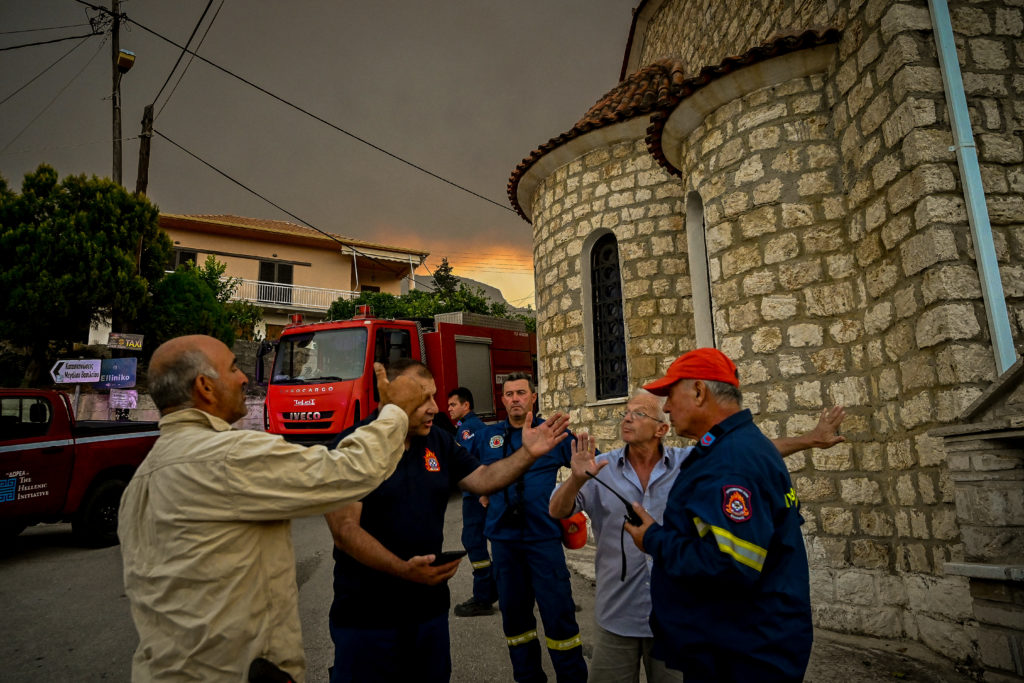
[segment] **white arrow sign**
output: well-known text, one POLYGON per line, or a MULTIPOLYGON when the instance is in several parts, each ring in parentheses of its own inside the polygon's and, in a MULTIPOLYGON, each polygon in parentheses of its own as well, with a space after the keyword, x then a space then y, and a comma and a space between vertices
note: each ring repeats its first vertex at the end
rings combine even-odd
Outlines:
POLYGON ((101 375, 101 359, 93 360, 58 360, 50 371, 51 376, 55 383, 90 383, 99 382, 101 375))

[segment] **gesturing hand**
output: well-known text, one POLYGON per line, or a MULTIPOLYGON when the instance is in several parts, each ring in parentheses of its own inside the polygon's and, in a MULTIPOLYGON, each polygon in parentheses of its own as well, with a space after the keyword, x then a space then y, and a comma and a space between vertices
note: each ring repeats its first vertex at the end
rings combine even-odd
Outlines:
POLYGON ((845 416, 845 409, 841 406, 834 406, 830 408, 823 409, 816 427, 807 433, 811 441, 811 447, 826 449, 845 441, 845 437, 836 433, 845 416))
POLYGON ((428 585, 436 585, 450 579, 457 571, 461 558, 445 564, 435 566, 430 564, 435 559, 436 555, 427 555, 423 556, 413 556, 406 563, 406 568, 404 578, 411 581, 428 585))
POLYGON ((607 460, 597 463, 595 462, 596 442, 588 432, 580 432, 575 439, 571 441, 571 470, 573 478, 580 482, 585 481, 588 477, 588 473, 595 475, 608 464, 607 460))
POLYGON ((532 427, 533 415, 532 411, 526 414, 526 422, 522 430, 522 446, 532 458, 536 459, 547 453, 568 436, 567 429, 569 421, 568 416, 559 412, 554 414, 545 421, 536 427, 532 427))
POLYGON ((416 380, 411 377, 403 375, 397 377, 392 381, 387 380, 385 367, 379 363, 374 363, 374 367, 380 399, 381 406, 391 403, 395 404, 409 415, 416 411, 429 397, 428 393, 416 380))

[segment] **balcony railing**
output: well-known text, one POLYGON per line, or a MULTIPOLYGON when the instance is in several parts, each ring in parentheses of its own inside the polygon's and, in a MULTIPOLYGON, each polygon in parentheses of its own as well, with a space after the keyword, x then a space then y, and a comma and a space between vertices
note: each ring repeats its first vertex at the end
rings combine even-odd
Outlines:
POLYGON ((326 311, 334 301, 340 298, 351 299, 358 296, 358 292, 351 291, 292 285, 241 279, 231 299, 249 301, 258 305, 313 310, 326 311))

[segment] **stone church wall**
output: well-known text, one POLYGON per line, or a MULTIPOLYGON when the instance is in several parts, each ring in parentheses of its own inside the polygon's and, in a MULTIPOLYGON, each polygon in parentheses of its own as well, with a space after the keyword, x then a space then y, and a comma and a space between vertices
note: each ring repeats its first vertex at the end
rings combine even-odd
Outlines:
MULTIPOLYGON (((844 30, 835 60, 825 73, 765 87, 718 108, 681 145, 682 178, 671 177, 654 162, 641 138, 593 150, 548 175, 532 198, 537 286, 542 409, 571 409, 574 423, 595 432, 603 449, 617 443, 617 413, 624 402, 589 400, 586 338, 586 260, 595 235, 609 230, 618 238, 630 390, 658 375, 674 357, 696 343, 685 228, 686 194, 695 190, 703 201, 716 343, 738 362, 747 405, 768 435, 790 436, 812 426, 819 407, 841 403, 850 415, 842 428, 849 441, 831 450, 796 454, 787 460, 805 512, 815 623, 828 629, 895 638, 910 637, 957 661, 977 657, 977 634, 966 579, 944 575, 943 564, 964 559, 942 443, 926 432, 956 419, 996 376, 986 319, 927 5, 923 2, 752 2, 675 0, 664 3, 648 25, 641 64, 666 55, 682 59, 696 72, 757 45, 779 32, 831 24, 844 30)), ((951 10, 1014 339, 1024 341, 1024 10, 1018 2, 952 2, 951 10)))

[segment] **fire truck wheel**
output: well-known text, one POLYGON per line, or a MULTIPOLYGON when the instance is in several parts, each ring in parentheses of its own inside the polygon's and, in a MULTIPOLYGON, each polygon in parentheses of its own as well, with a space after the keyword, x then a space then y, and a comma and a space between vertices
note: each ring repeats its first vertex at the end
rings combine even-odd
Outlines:
POLYGON ((79 515, 72 522, 73 531, 86 546, 99 547, 118 544, 117 529, 118 512, 121 496, 127 485, 123 480, 111 479, 102 482, 95 486, 82 506, 79 515))

